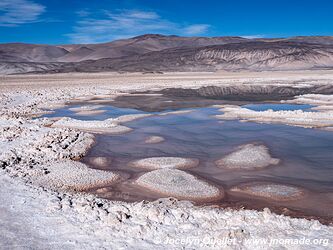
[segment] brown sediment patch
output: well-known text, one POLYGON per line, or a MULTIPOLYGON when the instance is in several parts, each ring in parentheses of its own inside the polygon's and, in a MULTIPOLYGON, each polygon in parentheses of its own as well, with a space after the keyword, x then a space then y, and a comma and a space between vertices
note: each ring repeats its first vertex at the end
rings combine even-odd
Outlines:
POLYGON ((249 170, 258 169, 266 167, 270 165, 275 165, 279 163, 279 159, 273 158, 270 155, 267 147, 263 145, 245 144, 246 145, 239 146, 237 150, 227 155, 223 158, 217 161, 216 160, 216 165, 223 168, 230 169, 236 169, 249 170))
POLYGON ((176 169, 159 169, 144 174, 138 178, 135 182, 136 184, 154 192, 169 196, 172 196, 179 199, 187 199, 197 201, 209 201, 213 200, 222 199, 224 195, 223 189, 212 185, 190 174, 180 170, 176 169))
POLYGON ((162 142, 165 140, 163 137, 159 136, 150 136, 146 138, 145 141, 146 144, 154 144, 162 142))
POLYGON ((104 185, 109 185, 115 183, 120 177, 119 175, 109 171, 98 170, 89 168, 84 164, 76 161, 65 160, 60 162, 48 163, 47 165, 43 166, 45 170, 43 175, 33 176, 33 182, 38 185, 56 190, 83 191, 89 190, 89 189, 103 186, 104 185))
POLYGON ((199 164, 199 160, 190 158, 172 157, 152 157, 150 158, 145 158, 131 162, 130 163, 129 165, 135 167, 149 169, 151 170, 160 169, 175 168, 184 169, 188 168, 195 167, 199 164))
POLYGON ((110 166, 111 162, 112 162, 111 158, 107 157, 85 157, 87 158, 87 162, 95 166, 104 168, 110 166))
POLYGON ((279 201, 284 201, 302 199, 305 195, 305 190, 301 188, 294 186, 289 185, 272 183, 264 182, 255 182, 249 183, 241 184, 230 189, 231 192, 241 193, 242 194, 246 194, 262 198, 274 200, 279 201))

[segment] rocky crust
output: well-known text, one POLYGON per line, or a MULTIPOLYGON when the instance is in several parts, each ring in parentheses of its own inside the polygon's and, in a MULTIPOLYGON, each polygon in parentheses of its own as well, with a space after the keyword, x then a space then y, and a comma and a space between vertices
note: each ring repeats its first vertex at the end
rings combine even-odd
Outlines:
POLYGON ((56 162, 52 162, 42 166, 44 170, 44 174, 35 176, 31 179, 33 183, 40 186, 49 188, 53 190, 74 191, 85 191, 89 189, 112 184, 118 180, 120 176, 114 173, 108 171, 98 170, 88 168, 85 164, 78 162, 68 160, 66 161, 56 162))
POLYGON ((255 196, 268 199, 279 201, 285 201, 299 199, 304 197, 305 195, 305 191, 301 188, 300 188, 293 186, 280 184, 270 183, 246 183, 248 184, 243 184, 232 188, 231 191, 234 192, 255 196))
MULTIPOLYGON (((48 120, 35 120, 15 119, 7 117, 6 119, 0 118, 0 166, 11 174, 25 176, 34 171, 35 169, 35 165, 49 161, 59 159, 78 159, 84 155, 94 142, 94 136, 90 134, 71 130, 69 129, 56 129, 45 127, 42 124, 48 124, 48 120)), ((40 170, 42 168, 36 168, 40 170)))
POLYGON ((264 168, 270 165, 275 165, 279 163, 279 159, 273 158, 270 155, 267 147, 263 145, 248 144, 237 147, 239 148, 236 151, 229 154, 220 160, 216 161, 216 165, 219 167, 230 169, 251 170, 264 168))
POLYGON ((165 140, 163 137, 159 136, 150 136, 146 138, 145 141, 146 144, 154 144, 162 142, 165 140))
POLYGON ((166 195, 175 197, 180 199, 201 200, 211 200, 218 199, 223 197, 223 190, 207 183, 199 179, 192 175, 180 170, 174 169, 160 169, 150 172, 146 173, 138 178, 135 183, 152 191, 160 193, 166 195))
POLYGON ((134 161, 130 163, 131 166, 136 167, 150 169, 150 170, 157 169, 173 168, 184 169, 193 167, 198 166, 199 162, 197 159, 186 158, 176 157, 152 157, 150 158, 146 158, 134 161))

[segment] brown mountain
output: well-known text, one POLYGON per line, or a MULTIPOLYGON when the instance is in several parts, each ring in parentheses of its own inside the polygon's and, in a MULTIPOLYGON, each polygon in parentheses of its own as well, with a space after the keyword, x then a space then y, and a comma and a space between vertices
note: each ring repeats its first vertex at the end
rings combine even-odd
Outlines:
POLYGON ((322 37, 318 36, 308 37, 299 37, 268 39, 249 39, 238 37, 187 37, 152 35, 145 35, 101 44, 92 44, 56 45, 58 46, 23 44, 0 44, 0 73, 20 73, 36 71, 41 72, 69 72, 74 71, 87 72, 110 71, 210 71, 223 69, 228 70, 273 70, 327 68, 333 67, 333 37, 322 37))

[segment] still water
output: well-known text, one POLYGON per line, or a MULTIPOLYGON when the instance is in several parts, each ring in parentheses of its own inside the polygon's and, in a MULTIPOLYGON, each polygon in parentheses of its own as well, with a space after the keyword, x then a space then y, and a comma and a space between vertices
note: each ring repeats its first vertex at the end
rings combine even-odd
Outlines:
MULTIPOLYGON (((102 169, 117 171, 124 177, 124 181, 114 186, 106 187, 103 192, 98 192, 99 196, 111 199, 118 199, 130 201, 153 200, 162 196, 141 189, 132 184, 133 180, 146 170, 135 169, 128 166, 129 162, 142 158, 158 156, 171 156, 195 158, 200 160, 199 166, 186 170, 187 171, 225 189, 226 195, 224 199, 214 203, 221 205, 225 204, 255 208, 269 207, 273 209, 286 208, 305 215, 324 217, 330 220, 333 216, 333 132, 282 125, 252 123, 254 122, 225 121, 216 119, 215 115, 221 114, 218 108, 210 107, 200 108, 191 108, 191 113, 159 116, 159 112, 153 112, 154 116, 126 123, 125 126, 133 128, 132 132, 121 135, 113 135, 96 134, 96 143, 82 161, 88 163, 90 157, 102 156, 110 158, 110 164, 102 169), (281 160, 278 165, 252 171, 240 170, 229 170, 216 167, 214 162, 234 150, 240 145, 254 142, 268 146, 271 156, 281 160), (294 185, 308 190, 308 195, 303 199, 292 201, 278 201, 264 200, 249 196, 231 194, 227 191, 235 185, 254 181, 262 181, 294 185), (165 141, 155 144, 144 144, 145 139, 151 135, 164 137, 165 141)), ((137 109, 119 108, 106 103, 98 109, 106 110, 103 114, 84 116, 79 115, 68 109, 82 105, 74 103, 45 116, 50 117, 61 117, 66 116, 83 120, 102 120, 127 114, 148 113, 137 109)), ((260 111, 269 109, 278 110, 308 110, 313 106, 307 105, 266 104, 246 104, 246 108, 260 111)), ((89 165, 94 168, 98 166, 89 165)))

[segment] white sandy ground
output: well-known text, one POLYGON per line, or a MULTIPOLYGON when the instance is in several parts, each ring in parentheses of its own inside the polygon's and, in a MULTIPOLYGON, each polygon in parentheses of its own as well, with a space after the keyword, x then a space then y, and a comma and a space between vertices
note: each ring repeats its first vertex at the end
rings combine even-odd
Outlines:
POLYGON ((0 167, 0 249, 145 249, 149 248, 162 249, 178 249, 182 247, 189 249, 279 249, 283 248, 294 249, 326 249, 332 246, 333 234, 333 226, 325 226, 314 220, 295 219, 270 213, 268 209, 263 212, 248 210, 237 210, 195 206, 190 203, 164 199, 153 202, 128 203, 102 200, 85 193, 55 192, 45 188, 39 188, 30 184, 34 177, 49 173, 43 167, 51 162, 78 158, 83 155, 93 142, 93 135, 69 129, 44 127, 52 124, 51 119, 39 119, 32 121, 25 117, 42 112, 41 107, 54 104, 60 104, 70 99, 90 95, 114 95, 137 90, 158 89, 169 87, 197 88, 201 86, 212 85, 224 86, 228 85, 273 84, 299 87, 333 83, 333 71, 308 71, 303 72, 234 73, 173 73, 161 75, 117 74, 110 73, 94 74, 26 75, 14 76, 1 76, 0 87, 0 167), (302 241, 305 237, 309 245, 292 245, 284 240, 302 241), (280 240, 281 245, 270 245, 262 240, 280 240), (230 245, 225 248, 226 241, 230 245))
POLYGON ((279 159, 273 158, 270 155, 267 147, 263 145, 247 144, 239 146, 237 150, 227 155, 220 160, 216 161, 216 166, 229 169, 234 169, 251 170, 258 169, 266 167, 270 165, 275 165, 279 163, 279 159))
POLYGON ((141 186, 156 192, 166 195, 182 199, 197 200, 214 200, 218 199, 223 198, 224 194, 223 188, 219 188, 212 185, 204 181, 199 179, 192 175, 181 170, 175 169, 165 168, 167 169, 160 169, 146 173, 139 177, 135 182, 137 184, 141 186))
POLYGON ((282 201, 289 200, 293 200, 298 199, 304 197, 305 193, 306 192, 302 189, 294 186, 279 184, 269 183, 260 183, 256 182, 254 183, 250 183, 242 184, 232 188, 231 189, 232 192, 235 192, 247 194, 259 197, 266 198, 274 200, 284 200, 282 201))
POLYGON ((153 144, 160 143, 166 140, 162 137, 160 136, 150 136, 146 138, 145 141, 146 144, 153 144))
POLYGON ((188 168, 195 167, 199 164, 199 160, 190 158, 172 157, 149 157, 151 158, 146 158, 137 160, 130 163, 131 166, 135 167, 144 168, 152 170, 156 169, 173 168, 184 169, 188 168))

